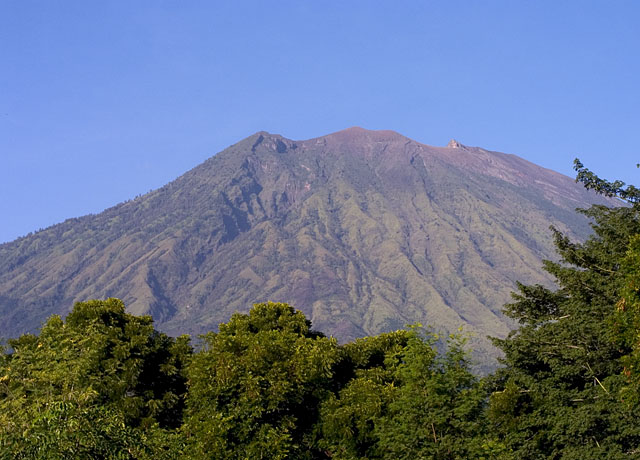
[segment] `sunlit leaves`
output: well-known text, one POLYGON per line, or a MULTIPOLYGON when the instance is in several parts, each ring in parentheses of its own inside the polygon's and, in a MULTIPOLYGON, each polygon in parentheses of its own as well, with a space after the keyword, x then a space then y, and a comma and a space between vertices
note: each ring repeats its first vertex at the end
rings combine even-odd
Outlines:
POLYGON ((36 336, 27 334, 9 342, 13 352, 3 354, 0 364, 0 452, 8 458, 144 458, 146 440, 153 438, 152 431, 180 426, 185 387, 183 368, 190 355, 190 347, 186 338, 172 339, 154 330, 150 317, 137 317, 126 313, 122 302, 116 299, 78 303, 65 321, 56 316, 51 317, 36 336))

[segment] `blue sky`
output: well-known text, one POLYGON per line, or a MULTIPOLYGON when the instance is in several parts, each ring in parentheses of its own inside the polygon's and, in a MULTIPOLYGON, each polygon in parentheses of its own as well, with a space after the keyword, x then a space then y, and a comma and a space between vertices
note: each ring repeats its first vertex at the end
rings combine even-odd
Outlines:
POLYGON ((312 138, 352 126, 374 129, 393 129, 425 144, 444 145, 453 137, 463 143, 514 154, 572 176, 572 160, 577 156, 601 176, 637 184, 640 140, 640 2, 634 1, 328 1, 70 1, 3 0, 0 9, 0 243, 72 217, 96 212, 165 184, 222 149, 262 129, 294 139, 312 138))

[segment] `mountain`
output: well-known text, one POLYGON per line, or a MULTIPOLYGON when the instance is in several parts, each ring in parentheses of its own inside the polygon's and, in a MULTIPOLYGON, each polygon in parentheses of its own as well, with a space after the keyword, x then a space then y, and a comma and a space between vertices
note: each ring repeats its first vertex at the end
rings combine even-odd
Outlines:
POLYGON ((489 362, 496 354, 485 335, 504 336, 512 325, 499 313, 518 280, 528 284, 553 282, 541 269, 543 258, 555 258, 550 223, 574 238, 585 238, 589 231, 588 221, 573 209, 602 201, 569 178, 516 157, 450 141, 447 147, 429 147, 394 132, 353 128, 302 142, 263 132, 257 133, 222 151, 164 187, 96 214, 73 219, 0 246, 0 336, 8 337, 35 330, 49 314, 67 314, 74 302, 91 298, 120 297, 134 314, 152 314, 159 328, 171 334, 204 332, 227 320, 234 311, 247 311, 253 303, 267 300, 287 302, 302 310, 312 321, 315 328, 344 340, 399 328, 414 322, 433 325, 437 330, 454 331, 463 326, 471 333, 479 361, 489 362))

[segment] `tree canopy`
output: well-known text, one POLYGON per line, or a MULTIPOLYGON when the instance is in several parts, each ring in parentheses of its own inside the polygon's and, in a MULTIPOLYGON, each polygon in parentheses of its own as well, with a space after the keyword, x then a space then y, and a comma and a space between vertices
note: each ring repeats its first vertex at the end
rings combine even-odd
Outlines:
POLYGON ((194 350, 187 336, 172 338, 154 329, 151 317, 129 315, 118 298, 77 303, 67 318, 51 317, 36 334, 26 334, 10 341, 0 352, 0 459, 344 459, 623 459, 640 457, 640 276, 640 193, 632 186, 600 179, 577 161, 578 179, 588 188, 620 200, 620 206, 597 206, 581 211, 592 219, 593 235, 584 242, 574 242, 553 228, 559 261, 545 261, 545 269, 555 277, 558 287, 520 284, 504 312, 520 324, 507 338, 493 340, 504 353, 501 368, 485 378, 472 374, 464 336, 442 337, 419 325, 342 344, 314 330, 304 314, 286 303, 258 303, 246 314, 236 313, 215 332, 204 334, 194 350))
POLYGON ((8 342, 12 352, 2 354, 0 361, 0 451, 5 458, 144 458, 147 452, 146 439, 153 436, 153 430, 180 426, 186 388, 186 379, 183 372, 191 351, 187 337, 173 339, 154 330, 150 316, 138 317, 125 313, 124 305, 118 298, 77 303, 64 322, 59 316, 50 317, 38 335, 27 334, 8 342))
POLYGON ((576 160, 578 179, 587 187, 601 193, 627 201, 630 205, 613 207, 595 206, 582 212, 593 219, 593 234, 585 243, 574 243, 554 229, 560 262, 545 262, 545 269, 557 278, 558 290, 552 290, 542 286, 519 286, 513 302, 505 307, 505 313, 518 321, 522 325, 504 340, 494 341, 505 352, 504 365, 492 378, 495 385, 489 411, 492 427, 518 458, 623 458, 640 453, 639 406, 624 401, 622 390, 628 386, 625 374, 634 375, 634 341, 631 337, 638 334, 633 286, 629 286, 637 277, 637 266, 634 260, 640 226, 638 217, 637 190, 632 186, 625 188, 622 182, 609 182, 599 178, 576 160), (627 303, 631 306, 622 316, 620 306, 627 303))

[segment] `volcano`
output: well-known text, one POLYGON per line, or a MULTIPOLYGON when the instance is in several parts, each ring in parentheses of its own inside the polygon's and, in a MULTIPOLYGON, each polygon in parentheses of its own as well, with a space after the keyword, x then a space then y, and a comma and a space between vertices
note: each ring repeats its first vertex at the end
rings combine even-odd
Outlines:
POLYGON ((235 312, 247 312, 254 302, 284 301, 303 311, 317 329, 343 341, 400 328, 418 322, 446 333, 461 329, 470 335, 477 362, 490 363, 497 353, 486 336, 505 336, 513 325, 500 313, 517 281, 550 285, 554 282, 542 269, 542 259, 555 259, 551 224, 574 239, 582 240, 590 233, 589 221, 574 208, 613 203, 589 192, 570 178, 512 155, 466 146, 453 139, 446 147, 431 147, 393 132, 352 128, 314 139, 296 141, 261 131, 222 151, 164 187, 96 214, 72 219, 0 246, 0 336, 9 337, 37 329, 50 314, 65 315, 76 301, 110 297, 122 298, 131 313, 152 315, 158 328, 171 334, 200 333, 215 329, 235 312))

